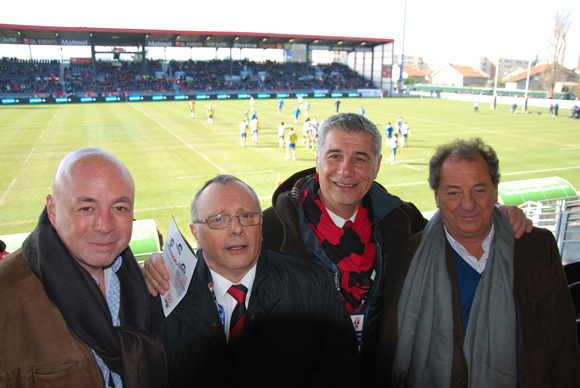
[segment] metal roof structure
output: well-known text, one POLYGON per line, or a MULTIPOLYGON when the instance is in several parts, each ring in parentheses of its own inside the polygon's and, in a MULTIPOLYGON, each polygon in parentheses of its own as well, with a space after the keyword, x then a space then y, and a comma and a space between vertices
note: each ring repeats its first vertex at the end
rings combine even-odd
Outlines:
POLYGON ((63 45, 86 46, 117 46, 180 47, 248 48, 275 49, 290 48, 292 44, 306 44, 311 49, 346 51, 368 51, 378 45, 394 42, 394 39, 348 37, 318 36, 312 35, 234 32, 128 29, 119 29, 84 27, 31 26, 21 25, 0 24, 0 43, 18 44, 63 45))

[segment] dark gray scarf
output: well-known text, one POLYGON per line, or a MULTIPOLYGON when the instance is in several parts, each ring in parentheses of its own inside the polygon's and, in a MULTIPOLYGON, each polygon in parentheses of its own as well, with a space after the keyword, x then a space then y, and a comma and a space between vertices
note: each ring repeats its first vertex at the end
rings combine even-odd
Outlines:
MULTIPOLYGON (((421 242, 411 264, 398 305, 398 340, 393 371, 396 385, 415 387, 450 387, 453 359, 453 321, 452 288, 447 269, 445 257, 446 238, 440 213, 436 212, 424 231, 421 242)), ((469 377, 468 386, 477 388, 492 387, 517 387, 516 336, 516 315, 513 294, 513 268, 514 232, 506 216, 496 208, 493 215, 495 232, 487 264, 474 297, 470 318, 463 346, 469 377)))

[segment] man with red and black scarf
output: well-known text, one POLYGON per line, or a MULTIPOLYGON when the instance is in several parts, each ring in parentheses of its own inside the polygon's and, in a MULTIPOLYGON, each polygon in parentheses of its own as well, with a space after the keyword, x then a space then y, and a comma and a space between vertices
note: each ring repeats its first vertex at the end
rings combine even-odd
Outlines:
MULTIPOLYGON (((402 271, 408 268, 410 260, 405 259, 410 235, 424 229, 427 222, 414 205, 388 193, 385 188, 375 181, 380 167, 382 139, 379 130, 367 119, 352 112, 333 116, 325 120, 320 130, 316 168, 295 173, 274 192, 272 207, 264 210, 264 239, 267 249, 323 264, 333 274, 335 286, 340 292, 346 307, 351 315, 359 340, 362 362, 362 386, 388 386, 391 378, 383 373, 385 366, 392 364, 395 349, 389 346, 396 335, 396 314, 387 314, 396 307, 402 284, 402 271)), ((504 212, 515 213, 510 217, 518 236, 532 226, 516 207, 503 207, 504 212)))
MULTIPOLYGON (((427 221, 414 205, 388 193, 385 188, 375 181, 381 164, 382 137, 376 126, 363 116, 345 112, 326 119, 320 127, 316 167, 296 173, 278 187, 272 197, 273 205, 264 211, 263 236, 266 249, 320 264, 328 268, 351 316, 359 341, 362 363, 361 386, 389 385, 392 377, 383 372, 392 365, 395 349, 389 344, 396 343, 397 314, 389 314, 397 305, 397 299, 404 281, 402 272, 408 268, 411 261, 406 259, 410 235, 424 229, 427 221)), ((169 284, 161 277, 168 274, 162 267, 162 261, 146 260, 144 273, 151 293, 162 292, 169 289, 169 284)), ((505 207, 505 212, 515 210, 510 217, 518 238, 531 224, 516 207, 505 207)))

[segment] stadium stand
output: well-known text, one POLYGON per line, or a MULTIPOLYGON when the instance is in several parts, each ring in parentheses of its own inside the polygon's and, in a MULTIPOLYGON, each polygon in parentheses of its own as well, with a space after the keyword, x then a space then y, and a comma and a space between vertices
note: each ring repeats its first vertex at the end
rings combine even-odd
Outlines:
POLYGON ((93 64, 61 63, 57 60, 45 61, 33 61, 3 58, 0 62, 0 94, 27 94, 90 95, 94 93, 117 93, 178 92, 246 90, 271 92, 322 89, 332 90, 371 87, 370 83, 345 65, 336 63, 325 65, 307 66, 302 63, 255 62, 246 60, 172 61, 168 63, 157 60, 147 60, 145 73, 142 72, 143 67, 136 62, 122 61, 98 61, 95 73, 93 64))
POLYGON ((58 81, 60 71, 59 62, 55 60, 50 61, 24 60, 3 57, 0 63, 0 90, 9 93, 56 93, 60 88, 58 81))
POLYGON ((519 206, 527 217, 533 221, 534 226, 545 228, 553 232, 557 242, 564 266, 573 263, 580 262, 580 196, 573 196, 564 198, 552 199, 548 199, 537 201, 529 201, 519 206))

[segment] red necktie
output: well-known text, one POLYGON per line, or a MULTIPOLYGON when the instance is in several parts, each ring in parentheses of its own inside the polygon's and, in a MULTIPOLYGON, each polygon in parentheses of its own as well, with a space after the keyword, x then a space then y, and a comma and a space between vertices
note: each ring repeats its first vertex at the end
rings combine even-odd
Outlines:
POLYGON ((242 335, 243 331, 244 319, 246 311, 245 302, 247 292, 247 288, 241 284, 233 285, 229 288, 227 292, 238 302, 234 309, 232 313, 230 324, 229 346, 233 347, 242 335))

